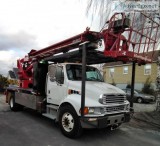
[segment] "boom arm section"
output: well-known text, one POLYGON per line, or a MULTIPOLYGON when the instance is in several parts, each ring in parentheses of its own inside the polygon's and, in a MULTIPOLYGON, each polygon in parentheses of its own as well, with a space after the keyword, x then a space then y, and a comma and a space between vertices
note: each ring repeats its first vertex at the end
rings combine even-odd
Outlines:
POLYGON ((29 53, 29 57, 32 58, 41 59, 51 56, 51 55, 63 52, 64 53, 68 52, 70 50, 77 48, 79 48, 79 45, 84 42, 86 41, 93 42, 99 40, 101 36, 100 37, 100 33, 91 31, 90 32, 88 27, 84 32, 80 34, 70 38, 58 43, 52 45, 43 49, 37 51, 33 50, 29 53))
POLYGON ((31 50, 28 54, 28 56, 26 56, 22 59, 17 60, 17 66, 19 70, 18 75, 19 75, 20 83, 20 87, 25 88, 32 88, 33 86, 34 77, 33 77, 35 73, 33 66, 35 65, 32 65, 39 62, 39 61, 51 56, 52 56, 55 54, 61 53, 65 53, 72 49, 79 48, 79 45, 82 43, 87 41, 92 42, 97 42, 101 37, 100 33, 91 31, 90 32, 88 27, 84 32, 80 34, 70 38, 63 41, 50 46, 43 49, 37 51, 35 50, 31 50))

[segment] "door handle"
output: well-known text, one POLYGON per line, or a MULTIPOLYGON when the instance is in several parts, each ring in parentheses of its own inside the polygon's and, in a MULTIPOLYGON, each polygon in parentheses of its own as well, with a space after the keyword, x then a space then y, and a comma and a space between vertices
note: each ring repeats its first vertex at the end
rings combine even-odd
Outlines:
POLYGON ((50 90, 48 90, 48 94, 50 94, 50 90))

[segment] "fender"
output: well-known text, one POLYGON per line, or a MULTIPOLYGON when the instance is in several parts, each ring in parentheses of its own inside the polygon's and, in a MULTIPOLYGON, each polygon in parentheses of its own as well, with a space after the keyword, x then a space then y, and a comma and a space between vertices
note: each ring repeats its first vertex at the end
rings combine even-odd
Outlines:
POLYGON ((73 94, 69 95, 65 98, 64 99, 60 104, 59 107, 60 110, 60 106, 61 108, 62 104, 67 103, 71 104, 75 110, 78 116, 80 116, 80 113, 79 112, 81 104, 80 105, 81 101, 81 95, 76 94, 73 94))
MULTIPOLYGON (((61 102, 59 107, 62 107, 60 106, 64 103, 67 103, 71 104, 77 113, 78 116, 80 116, 79 109, 80 111, 81 105, 81 95, 77 94, 72 94, 70 95, 69 95, 61 102)), ((86 97, 85 102, 86 100, 85 104, 86 102, 85 106, 90 107, 104 107, 105 105, 100 104, 102 103, 97 102, 97 100, 90 98, 86 97)))

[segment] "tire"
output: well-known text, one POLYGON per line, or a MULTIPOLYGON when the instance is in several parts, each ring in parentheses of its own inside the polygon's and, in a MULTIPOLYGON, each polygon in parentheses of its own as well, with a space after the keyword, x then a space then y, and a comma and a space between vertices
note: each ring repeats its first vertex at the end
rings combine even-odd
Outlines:
POLYGON ((10 107, 10 108, 12 111, 16 111, 17 110, 14 97, 12 96, 11 95, 9 103, 10 107))
POLYGON ((15 98, 12 96, 11 95, 9 103, 10 107, 11 110, 14 111, 22 110, 23 108, 24 107, 16 103, 15 102, 15 98))
POLYGON ((140 97, 138 97, 137 100, 138 103, 142 103, 143 101, 144 100, 140 97))
POLYGON ((82 133, 82 129, 81 125, 80 120, 76 112, 71 106, 68 105, 60 108, 59 119, 59 123, 61 131, 64 135, 70 138, 74 138, 79 137, 82 133))

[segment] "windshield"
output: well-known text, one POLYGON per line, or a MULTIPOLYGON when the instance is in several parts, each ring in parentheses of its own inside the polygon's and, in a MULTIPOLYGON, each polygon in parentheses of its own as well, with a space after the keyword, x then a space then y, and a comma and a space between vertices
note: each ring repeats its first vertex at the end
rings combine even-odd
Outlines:
MULTIPOLYGON (((73 65, 75 64, 71 65, 69 64, 67 65, 66 66, 68 79, 71 80, 77 81, 82 80, 82 66, 80 65, 73 65)), ((90 66, 86 66, 86 81, 96 81, 103 82, 103 78, 98 69, 95 68, 90 66)))

